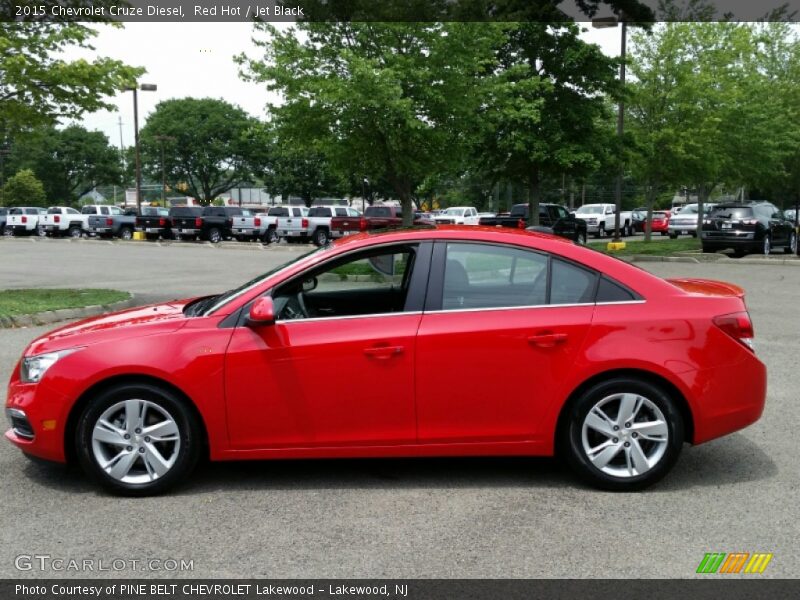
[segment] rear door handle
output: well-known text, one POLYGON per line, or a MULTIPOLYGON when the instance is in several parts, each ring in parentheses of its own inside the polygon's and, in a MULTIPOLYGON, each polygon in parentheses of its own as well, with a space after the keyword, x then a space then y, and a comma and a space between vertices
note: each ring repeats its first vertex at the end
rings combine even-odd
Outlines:
POLYGON ((533 345, 543 348, 552 348, 567 341, 568 337, 566 333, 541 333, 528 337, 528 342, 533 345))
POLYGON ((381 360, 385 360, 402 354, 404 350, 404 346, 383 346, 379 347, 373 347, 364 349, 364 354, 369 358, 381 360))

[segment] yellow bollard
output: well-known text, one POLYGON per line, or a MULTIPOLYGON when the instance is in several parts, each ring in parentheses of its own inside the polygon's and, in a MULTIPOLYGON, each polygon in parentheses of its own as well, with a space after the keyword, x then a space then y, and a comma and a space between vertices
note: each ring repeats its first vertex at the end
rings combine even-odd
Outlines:
POLYGON ((146 236, 144 232, 138 232, 138 231, 133 233, 133 240, 142 241, 142 240, 146 240, 146 236))
POLYGON ((623 241, 619 241, 621 242, 608 242, 607 245, 607 250, 611 252, 625 249, 626 245, 627 244, 623 241))

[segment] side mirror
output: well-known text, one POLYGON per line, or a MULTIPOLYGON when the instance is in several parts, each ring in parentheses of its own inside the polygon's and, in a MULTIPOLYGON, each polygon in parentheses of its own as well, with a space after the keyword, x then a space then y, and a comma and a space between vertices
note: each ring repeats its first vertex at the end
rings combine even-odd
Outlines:
POLYGON ((316 277, 312 277, 307 279, 302 282, 302 292, 307 293, 313 291, 318 286, 318 281, 316 277))
POLYGON ((248 318, 248 323, 252 325, 272 325, 275 321, 274 306, 272 298, 268 296, 262 296, 253 303, 250 308, 248 318))

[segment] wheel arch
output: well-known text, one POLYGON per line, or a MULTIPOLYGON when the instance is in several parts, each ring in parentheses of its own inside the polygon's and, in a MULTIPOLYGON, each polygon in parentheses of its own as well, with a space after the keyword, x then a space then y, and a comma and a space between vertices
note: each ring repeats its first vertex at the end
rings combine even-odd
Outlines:
POLYGON ((84 409, 91 399, 99 393, 115 386, 127 384, 147 384, 162 388, 170 392, 186 404, 189 409, 193 412, 202 430, 203 452, 206 458, 209 454, 209 439, 207 426, 203 417, 197 406, 185 392, 173 384, 163 379, 148 375, 131 373, 116 375, 97 382, 84 391, 70 409, 64 432, 64 455, 67 462, 71 464, 76 462, 76 451, 74 440, 79 418, 84 409))
POLYGON ((694 420, 690 406, 684 395, 676 385, 661 375, 641 369, 614 369, 597 374, 584 381, 574 388, 560 409, 554 432, 554 447, 557 453, 559 452, 567 422, 569 412, 572 405, 587 389, 601 382, 616 378, 639 379, 663 388, 677 404, 684 422, 685 432, 685 440, 693 444, 694 436, 694 420))

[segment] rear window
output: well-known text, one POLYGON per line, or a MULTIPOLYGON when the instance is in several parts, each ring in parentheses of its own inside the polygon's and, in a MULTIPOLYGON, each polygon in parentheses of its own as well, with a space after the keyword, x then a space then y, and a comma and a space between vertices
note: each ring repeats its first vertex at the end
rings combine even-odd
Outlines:
POLYGON ((365 216, 370 217, 392 217, 392 210, 390 207, 376 206, 371 206, 366 208, 365 212, 365 216))
POLYGON ((270 208, 267 214, 270 216, 276 216, 281 217, 288 216, 289 214, 288 208, 284 207, 274 207, 270 208))
POLYGON ((663 212, 654 212, 653 214, 653 218, 662 219, 667 218, 667 214, 663 212))
POLYGON ((47 214, 61 214, 61 209, 57 207, 52 207, 47 209, 47 214))
POLYGON ((170 211, 170 216, 175 217, 194 217, 201 216, 203 211, 202 207, 173 207, 170 211))
POLYGON ((39 212, 43 212, 43 209, 29 208, 24 210, 25 214, 32 215, 37 215, 41 213, 39 212))
POLYGON ((313 207, 309 209, 308 217, 331 217, 331 209, 327 207, 313 207))
POLYGON ((513 206, 510 212, 510 217, 516 217, 527 218, 528 214, 528 205, 521 204, 513 206))
POLYGON ((754 213, 752 207, 730 206, 716 206, 708 215, 713 218, 732 219, 744 219, 753 217, 754 213))

